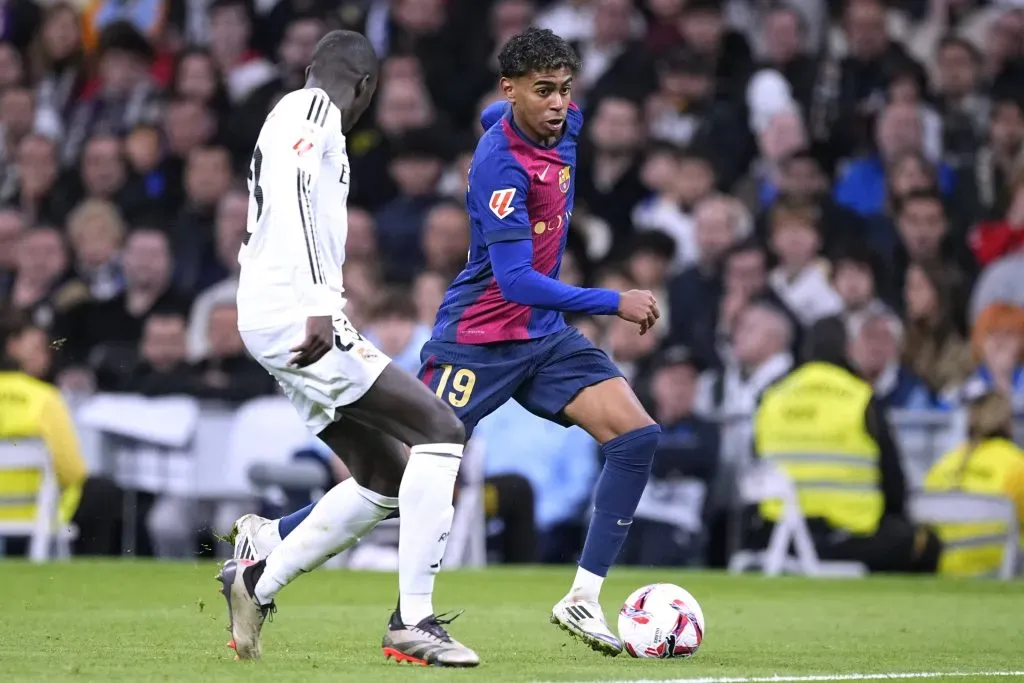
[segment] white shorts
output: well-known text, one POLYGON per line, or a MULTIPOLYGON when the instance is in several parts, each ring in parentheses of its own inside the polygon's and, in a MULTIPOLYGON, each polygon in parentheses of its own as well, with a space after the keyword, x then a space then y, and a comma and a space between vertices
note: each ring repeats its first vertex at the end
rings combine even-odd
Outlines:
POLYGON ((334 318, 335 345, 318 361, 304 368, 290 366, 289 361, 295 355, 291 350, 305 339, 305 320, 289 325, 267 329, 239 331, 244 343, 250 353, 279 383, 309 429, 316 434, 338 419, 338 410, 362 397, 374 383, 391 360, 357 332, 344 315, 339 315, 334 318))

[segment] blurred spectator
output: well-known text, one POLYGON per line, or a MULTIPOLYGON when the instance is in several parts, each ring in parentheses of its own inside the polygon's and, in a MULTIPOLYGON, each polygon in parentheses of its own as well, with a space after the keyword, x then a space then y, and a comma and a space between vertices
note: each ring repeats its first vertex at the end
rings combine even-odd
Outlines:
POLYGON ((7 300, 14 281, 18 264, 18 245, 25 228, 25 222, 19 212, 12 210, 0 209, 0 300, 7 300))
POLYGON ((1017 171, 1011 190, 1010 204, 1003 219, 980 223, 974 227, 968 237, 968 243, 978 264, 983 267, 1006 255, 1024 249, 1024 168, 1017 171))
POLYGON ((884 3, 879 0, 851 0, 845 4, 842 23, 847 49, 846 54, 836 61, 830 60, 823 65, 823 81, 812 116, 816 121, 814 134, 821 140, 827 139, 833 154, 838 157, 845 157, 857 153, 864 138, 862 132, 866 121, 877 112, 885 98, 890 74, 910 60, 902 46, 891 38, 886 20, 884 3))
POLYGON ((575 182, 577 200, 586 204, 590 212, 607 223, 613 232, 613 249, 625 245, 633 231, 630 219, 632 208, 645 197, 646 192, 640 180, 640 151, 642 143, 641 112, 636 102, 620 97, 607 97, 596 103, 590 122, 587 144, 581 145, 575 182))
MULTIPOLYGON (((907 103, 893 103, 880 112, 876 126, 877 154, 862 159, 851 163, 835 187, 835 196, 838 202, 863 215, 884 213, 887 182, 893 163, 907 153, 924 153, 924 124, 921 114, 915 106, 907 103)), ((939 184, 941 190, 946 193, 952 189, 954 178, 950 168, 944 165, 940 167, 939 184)), ((853 5, 873 5, 876 0, 856 0, 853 5)))
POLYGON ((689 0, 684 8, 679 25, 684 44, 696 55, 708 64, 715 78, 718 99, 733 100, 741 96, 754 65, 749 45, 742 34, 732 29, 726 22, 723 13, 723 3, 713 0, 689 0))
POLYGON ((15 46, 8 42, 0 42, 0 88, 4 89, 20 85, 25 79, 25 70, 23 60, 19 51, 15 46))
POLYGON ((584 36, 574 45, 583 63, 582 73, 578 77, 579 83, 590 102, 594 102, 611 93, 626 95, 634 99, 651 90, 653 83, 653 74, 647 55, 638 39, 640 34, 632 20, 634 9, 631 0, 593 0, 593 32, 584 36))
POLYGON ((20 333, 15 333, 7 339, 6 355, 13 366, 18 368, 21 372, 35 379, 45 382, 51 382, 53 377, 53 351, 49 337, 46 331, 23 320, 18 325, 21 329, 20 333))
POLYGON ((31 323, 49 330, 59 316, 85 301, 89 295, 88 288, 81 282, 67 277, 69 264, 66 244, 58 231, 50 227, 37 227, 23 232, 17 246, 16 269, 9 300, 14 309, 25 314, 31 323))
POLYGON ((769 285, 787 307, 796 314, 802 325, 809 326, 819 319, 840 313, 843 309, 843 301, 829 283, 828 264, 821 257, 821 239, 818 228, 820 217, 815 206, 789 206, 778 204, 772 210, 770 243, 778 264, 768 276, 769 285))
POLYGON ((885 306, 878 294, 878 260, 871 250, 863 246, 850 245, 836 253, 832 260, 831 285, 842 301, 842 314, 848 324, 858 324, 864 316, 885 306))
POLYGON ((892 259, 888 265, 893 278, 892 286, 894 291, 901 291, 906 268, 909 263, 933 263, 941 265, 963 281, 970 282, 974 272, 972 260, 964 245, 958 245, 950 234, 947 216, 941 200, 938 196, 928 191, 916 191, 908 194, 897 208, 897 227, 901 245, 889 255, 892 259))
POLYGON ((416 374, 421 366, 420 351, 423 345, 430 337, 432 327, 417 322, 415 305, 406 291, 394 290, 382 296, 371 316, 364 333, 367 339, 393 360, 396 366, 412 374, 416 374))
POLYGON ((685 0, 647 0, 646 7, 649 14, 649 19, 644 44, 651 53, 657 55, 663 54, 679 43, 683 37, 678 27, 686 4, 685 0))
POLYGON ((138 352, 138 363, 133 367, 123 365, 119 368, 121 376, 117 379, 116 390, 148 396, 157 396, 186 393, 185 388, 193 385, 197 373, 186 361, 186 331, 185 318, 179 313, 157 311, 147 317, 141 327, 141 336, 138 352))
POLYGON ((18 148, 16 165, 12 171, 17 174, 17 184, 12 193, 4 198, 5 204, 21 211, 30 222, 52 221, 54 217, 49 203, 53 196, 59 170, 56 145, 51 139, 33 134, 23 138, 18 148))
POLYGON ((1024 308, 1024 289, 1020 285, 1020 273, 1024 271, 1024 249, 1017 251, 998 260, 986 268, 979 278, 971 294, 970 309, 970 317, 972 322, 977 320, 983 310, 993 303, 1000 302, 1008 302, 1024 308))
POLYGON ((380 238, 379 243, 391 276, 400 278, 404 274, 413 273, 421 263, 420 252, 421 233, 427 213, 440 199, 436 189, 442 173, 446 150, 438 132, 430 129, 409 130, 401 137, 390 164, 390 174, 398 190, 398 195, 378 210, 375 216, 380 238))
POLYGON ((225 83, 210 51, 199 47, 189 47, 178 54, 172 80, 169 86, 170 96, 190 100, 208 108, 221 119, 229 114, 230 104, 225 83))
POLYGON ((921 152, 909 151, 895 156, 890 165, 890 170, 886 177, 886 197, 883 213, 873 215, 867 218, 865 226, 866 240, 870 247, 880 254, 887 255, 889 259, 895 258, 890 254, 899 247, 900 239, 897 227, 899 213, 904 201, 912 195, 927 193, 939 196, 938 185, 935 168, 921 152))
POLYGON ((1024 411, 1024 309, 1007 303, 996 303, 990 305, 982 311, 974 325, 971 337, 971 347, 978 364, 977 368, 960 389, 951 395, 952 400, 962 402, 968 397, 987 391, 993 391, 1001 394, 1009 400, 1015 412, 1024 411))
POLYGON ((829 174, 822 158, 824 151, 817 147, 808 147, 794 152, 779 161, 776 169, 757 190, 760 203, 764 210, 758 218, 757 233, 766 242, 770 232, 769 228, 770 206, 780 197, 797 204, 811 204, 817 206, 821 216, 819 227, 822 232, 823 248, 826 252, 851 239, 858 240, 865 231, 863 219, 856 213, 836 202, 831 193, 829 174))
POLYGON ((276 382, 262 367, 247 354, 238 330, 236 306, 232 303, 216 305, 210 312, 207 326, 207 355, 195 365, 194 381, 181 387, 184 392, 199 398, 220 400, 235 403, 241 403, 260 396, 273 394, 277 387, 276 382))
POLYGON ((38 105, 54 111, 63 120, 70 116, 74 103, 82 91, 86 77, 84 52, 82 47, 81 24, 77 8, 71 3, 59 1, 46 6, 41 25, 28 50, 28 67, 34 84, 38 105))
MULTIPOLYGON (((62 360, 77 371, 74 383, 81 383, 87 378, 80 371, 87 367, 118 372, 124 361, 138 345, 145 319, 154 311, 184 315, 188 311, 190 299, 171 288, 172 259, 166 235, 154 229, 137 229, 127 236, 122 258, 126 290, 107 301, 88 301, 75 305, 56 321, 54 336, 66 340, 62 349, 62 360)), ((100 387, 104 388, 105 380, 100 376, 100 387)))
POLYGON ((196 297, 190 317, 188 336, 189 359, 198 360, 205 356, 207 351, 207 331, 206 326, 213 308, 222 302, 234 302, 237 294, 239 265, 238 255, 247 231, 248 193, 239 189, 232 189, 220 197, 217 207, 214 231, 216 261, 205 265, 201 281, 209 284, 196 297))
POLYGON ((942 121, 944 160, 956 168, 968 164, 973 160, 974 153, 984 141, 987 125, 990 115, 990 101, 982 90, 982 58, 980 53, 967 39, 951 36, 941 40, 936 56, 937 66, 936 93, 942 121))
POLYGON ((430 271, 423 271, 415 278, 413 286, 412 297, 416 307, 417 322, 428 327, 432 330, 435 322, 437 312, 442 302, 449 283, 448 279, 437 273, 430 271))
MULTIPOLYGON (((695 208, 694 240, 697 251, 697 262, 675 277, 669 284, 669 297, 670 319, 676 322, 671 331, 671 340, 695 348, 700 347, 700 340, 694 339, 692 332, 684 321, 707 319, 707 311, 714 309, 721 290, 720 262, 730 247, 750 232, 749 217, 738 201, 721 195, 704 198, 695 208)), ((701 351, 696 351, 704 363, 712 360, 704 357, 701 351)))
POLYGON ((348 231, 345 258, 346 262, 361 261, 377 263, 379 255, 379 247, 376 226, 372 214, 360 207, 350 206, 347 213, 348 231))
POLYGON ((684 48, 677 48, 658 64, 657 88, 645 98, 645 116, 651 139, 704 152, 713 164, 720 188, 729 188, 742 174, 749 157, 750 137, 736 107, 728 101, 720 101, 715 98, 716 85, 713 58, 697 54, 684 48))
MULTIPOLYGON (((675 251, 675 244, 671 237, 659 231, 647 231, 637 235, 632 241, 625 264, 626 271, 639 288, 651 291, 660 302, 666 299, 666 287, 671 266, 675 251)), ((652 331, 662 338, 669 333, 671 311, 663 310, 658 324, 652 331)))
MULTIPOLYGON (((20 366, 19 358, 25 358, 26 335, 38 335, 41 331, 30 326, 22 316, 9 312, 0 318, 0 413, 5 417, 0 424, 0 439, 7 441, 22 439, 41 439, 50 456, 60 489, 59 514, 63 523, 75 525, 77 532, 72 551, 77 555, 112 555, 118 552, 116 533, 121 521, 121 491, 111 482, 89 474, 80 451, 74 423, 67 405, 57 389, 25 371, 32 368, 20 366)), ((22 493, 34 495, 39 485, 39 475, 32 472, 14 470, 3 473, 3 489, 8 496, 20 497, 22 493)), ((12 544, 7 542, 4 554, 12 554, 12 544)), ((9 507, 5 515, 12 514, 9 507)))
MULTIPOLYGON (((1015 505, 1019 522, 1024 522, 1024 451, 1012 441, 1013 411, 1007 397, 998 393, 988 393, 972 400, 968 408, 968 440, 945 455, 932 466, 924 482, 924 490, 933 492, 954 491, 1007 498, 1015 505)), ((995 575, 1002 567, 1004 544, 1000 535, 1007 530, 983 525, 986 537, 993 540, 987 544, 978 544, 979 528, 968 524, 948 524, 938 527, 937 532, 945 547, 940 558, 939 572, 946 575, 983 577, 995 575)))
POLYGON ((438 123, 438 116, 421 77, 410 76, 383 81, 376 96, 375 117, 372 127, 366 124, 349 134, 347 147, 351 162, 352 178, 349 200, 350 204, 375 210, 394 197, 399 190, 389 171, 395 147, 400 147, 408 131, 421 131, 438 123))
POLYGON ((140 123, 156 123, 160 114, 157 88, 147 72, 155 55, 153 49, 142 34, 128 22, 114 21, 103 28, 99 41, 97 79, 86 87, 68 122, 62 156, 63 162, 70 165, 76 161, 86 140, 96 133, 123 135, 140 123))
POLYGON ((961 383, 973 369, 974 363, 969 346, 962 335, 957 311, 962 307, 962 297, 958 296, 955 276, 936 264, 911 264, 907 271, 903 294, 905 317, 906 339, 903 352, 903 363, 923 379, 933 392, 941 392, 961 383))
POLYGON ((189 291, 215 282, 223 271, 217 263, 215 226, 218 203, 231 186, 231 160, 228 150, 220 145, 193 149, 188 156, 183 177, 186 203, 181 207, 171 229, 172 244, 176 261, 175 281, 183 288, 189 291), (205 264, 212 264, 213 274, 204 273, 205 264))
MULTIPOLYGON (((810 23, 799 7, 789 4, 771 6, 762 16, 763 22, 750 28, 763 47, 759 51, 763 67, 777 70, 788 82, 792 96, 805 118, 809 116, 819 65, 814 56, 817 43, 811 32, 818 33, 818 28, 810 23)), ((819 5, 814 1, 801 3, 805 6, 819 5)), ((729 7, 737 7, 743 3, 732 2, 729 7)))
MULTIPOLYGON (((760 458, 783 470, 793 481, 819 558, 863 562, 870 571, 933 572, 936 567, 941 546, 933 532, 913 526, 907 516, 905 479, 900 458, 885 417, 869 385, 849 371, 844 352, 847 346, 844 324, 837 318, 825 318, 814 324, 809 335, 808 361, 766 391, 754 419, 755 451, 760 458)), ((780 500, 763 501, 748 541, 757 548, 765 547, 782 510, 780 500)))
POLYGON ((251 47, 253 17, 251 7, 246 0, 213 0, 208 6, 210 38, 209 49, 215 65, 226 87, 229 100, 234 104, 242 102, 252 92, 275 77, 273 65, 251 47))
POLYGON ((976 152, 973 165, 961 170, 957 183, 958 188, 963 184, 963 190, 957 194, 957 199, 964 204, 964 211, 972 218, 986 221, 1000 219, 1010 205, 1014 182, 1024 165, 1024 106, 1015 95, 995 98, 991 106, 986 141, 976 152))
MULTIPOLYGON (((29 88, 16 85, 5 88, 0 94, 0 149, 0 160, 6 161, 12 164, 16 161, 18 150, 22 141, 31 134, 35 133, 53 139, 59 138, 61 132, 62 124, 56 112, 43 106, 37 105, 37 98, 29 88)), ((5 195, 10 195, 16 186, 9 175, 3 179, 5 195)))
POLYGON ((715 175, 710 161, 704 156, 691 153, 680 153, 670 146, 662 146, 654 149, 647 155, 641 170, 642 183, 652 192, 651 196, 636 205, 632 213, 632 220, 636 228, 642 230, 658 230, 672 237, 677 247, 672 270, 677 271, 696 262, 700 254, 694 228, 693 213, 698 202, 712 193, 715 186, 715 175))
POLYGON ((723 348, 728 346, 729 340, 733 334, 740 314, 752 303, 766 303, 785 315, 790 322, 792 338, 791 348, 795 352, 799 348, 800 332, 800 321, 768 284, 768 255, 756 240, 749 238, 734 245, 725 255, 722 272, 722 292, 715 309, 707 311, 713 316, 706 320, 698 320, 690 322, 695 332, 695 337, 708 346, 704 352, 707 357, 715 359, 715 366, 723 348))
POLYGON ((89 288, 89 295, 94 300, 103 301, 120 294, 124 287, 124 277, 121 264, 120 253, 126 232, 124 223, 116 205, 103 199, 87 199, 74 209, 68 218, 67 227, 74 257, 75 272, 89 288))
MULTIPOLYGON (((793 332, 790 321, 784 313, 767 303, 754 302, 748 305, 737 314, 722 370, 706 370, 700 377, 694 409, 698 415, 724 423, 738 425, 752 415, 762 392, 773 382, 788 372, 794 363, 790 350, 793 332)), ((740 439, 744 452, 750 440, 740 439)))
POLYGON ((652 412, 663 431, 652 465, 651 478, 638 506, 634 522, 618 562, 645 566, 699 566, 705 563, 705 546, 706 541, 705 506, 718 469, 719 433, 715 425, 692 414, 700 366, 686 347, 673 347, 660 354, 651 382, 652 412))
POLYGON ((465 209, 458 203, 445 201, 431 208, 425 217, 422 235, 422 251, 426 268, 439 273, 450 279, 459 274, 466 263, 469 246, 469 233, 470 229, 469 218, 465 209))
POLYGON ((926 410, 935 407, 935 399, 923 381, 901 363, 904 333, 902 325, 897 317, 889 311, 883 309, 871 312, 851 325, 850 360, 860 377, 873 386, 875 399, 883 410, 896 409, 926 410))

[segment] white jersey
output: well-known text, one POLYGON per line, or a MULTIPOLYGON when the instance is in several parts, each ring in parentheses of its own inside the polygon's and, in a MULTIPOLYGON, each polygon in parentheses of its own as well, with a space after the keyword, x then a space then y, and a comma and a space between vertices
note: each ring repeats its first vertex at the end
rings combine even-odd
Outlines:
POLYGON ((250 194, 246 240, 239 253, 238 322, 239 330, 256 330, 288 325, 312 316, 339 316, 344 306, 342 272, 347 234, 347 200, 349 188, 349 166, 340 112, 322 89, 310 88, 292 92, 283 97, 268 116, 262 128, 252 158, 248 179, 250 194))

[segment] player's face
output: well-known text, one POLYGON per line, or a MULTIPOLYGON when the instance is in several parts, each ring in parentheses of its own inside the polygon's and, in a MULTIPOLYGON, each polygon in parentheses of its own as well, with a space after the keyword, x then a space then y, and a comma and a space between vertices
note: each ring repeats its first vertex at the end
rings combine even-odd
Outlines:
POLYGON ((547 141, 562 134, 571 97, 572 73, 568 68, 563 67, 549 72, 532 72, 521 77, 512 79, 502 79, 502 89, 508 101, 512 103, 517 123, 540 141, 547 141))

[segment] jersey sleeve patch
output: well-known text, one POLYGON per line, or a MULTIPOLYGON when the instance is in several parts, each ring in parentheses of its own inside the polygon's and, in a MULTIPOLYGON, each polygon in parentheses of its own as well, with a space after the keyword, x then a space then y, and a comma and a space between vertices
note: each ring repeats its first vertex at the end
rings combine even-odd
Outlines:
POLYGON ((515 211, 512 202, 516 192, 516 188, 509 188, 494 191, 490 197, 489 206, 490 210, 500 219, 504 219, 515 211))

